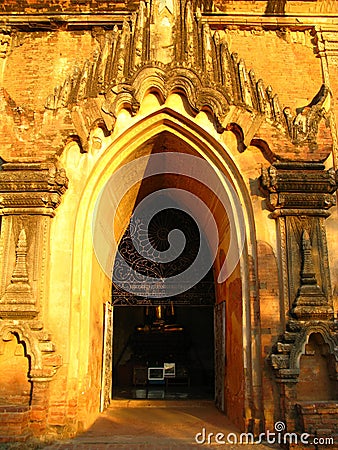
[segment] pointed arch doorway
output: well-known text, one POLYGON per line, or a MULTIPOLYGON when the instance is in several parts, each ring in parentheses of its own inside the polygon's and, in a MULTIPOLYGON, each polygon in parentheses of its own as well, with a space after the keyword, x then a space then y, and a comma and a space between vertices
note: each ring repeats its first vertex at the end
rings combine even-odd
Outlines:
MULTIPOLYGON (((162 208, 149 223, 148 234, 151 247, 145 249, 148 258, 139 255, 132 243, 132 237, 140 242, 148 240, 144 233, 145 227, 140 218, 138 223, 131 222, 120 242, 118 254, 115 261, 113 276, 112 303, 114 307, 113 370, 113 398, 160 399, 168 399, 214 398, 214 313, 215 297, 213 268, 209 269, 204 277, 193 286, 180 294, 157 297, 137 296, 121 288, 126 283, 137 283, 137 279, 132 277, 131 270, 153 275, 161 284, 161 279, 177 275, 193 264, 198 252, 201 239, 206 240, 205 236, 200 236, 195 222, 175 201, 162 194, 156 198, 162 208), (167 251, 169 246, 168 237, 172 230, 182 230, 186 239, 183 250, 179 256, 166 263, 160 263, 150 260, 154 249, 160 251, 167 251), (121 257, 128 261, 128 266, 121 267, 121 257), (163 208, 168 203, 170 208, 163 208)), ((146 183, 142 183, 140 190, 141 196, 146 183)), ((149 203, 144 206, 148 208, 153 206, 149 203)))
MULTIPOLYGON (((165 363, 175 363, 175 368, 184 374, 188 373, 184 380, 188 387, 205 388, 205 392, 215 398, 216 405, 225 412, 229 409, 239 418, 238 422, 243 419, 244 398, 243 337, 242 282, 240 274, 240 255, 230 275, 221 283, 215 282, 221 271, 233 238, 231 234, 228 214, 218 195, 210 188, 192 177, 186 177, 172 173, 166 175, 147 177, 147 164, 143 169, 145 175, 125 204, 121 203, 121 208, 129 212, 119 215, 123 225, 120 229, 120 247, 128 237, 131 217, 141 202, 155 192, 170 189, 177 190, 169 195, 171 208, 180 211, 187 206, 186 198, 178 191, 185 190, 202 200, 214 216, 218 233, 216 249, 211 265, 200 281, 205 285, 194 283, 191 290, 185 289, 177 295, 158 296, 148 291, 146 296, 131 294, 125 284, 116 288, 113 277, 112 299, 107 309, 103 371, 103 384, 101 392, 101 408, 109 404, 113 391, 113 384, 117 388, 128 387, 135 392, 137 388, 145 396, 143 387, 153 380, 149 380, 149 369, 163 367, 165 363), (190 339, 199 338, 204 360, 197 368, 200 357, 193 355, 195 350, 191 348, 181 355, 165 351, 159 354, 153 349, 154 355, 144 354, 137 342, 130 345, 137 333, 147 340, 152 333, 162 332, 165 325, 174 325, 175 331, 189 331, 190 339), (195 293, 201 298, 196 304, 191 299, 195 293), (163 307, 159 317, 155 315, 158 305, 163 307), (173 305, 174 313, 168 318, 173 305), (204 325, 205 333, 200 333, 204 325), (111 317, 114 309, 114 321, 111 317)), ((142 145, 149 157, 156 154, 175 153, 178 159, 183 155, 191 155, 205 161, 196 151, 183 140, 169 131, 161 131, 142 145)), ((215 250, 212 230, 203 214, 196 218, 202 223, 201 234, 207 245, 215 250)), ((164 246, 168 244, 168 228, 158 239, 164 246)), ((153 266, 146 266, 144 275, 153 270, 156 271, 153 266)), ((169 219, 177 225, 182 219, 169 219)), ((161 224, 164 217, 157 216, 156 220, 161 224)), ((159 272, 157 277, 160 281, 165 273, 159 272)), ((127 280, 127 284, 131 284, 130 278, 122 274, 127 280)), ((114 268, 118 265, 115 257, 114 268)), ((163 380, 170 385, 171 380, 163 380)), ((154 228, 153 233, 160 232, 154 228)), ((181 349, 185 346, 177 345, 181 349)))

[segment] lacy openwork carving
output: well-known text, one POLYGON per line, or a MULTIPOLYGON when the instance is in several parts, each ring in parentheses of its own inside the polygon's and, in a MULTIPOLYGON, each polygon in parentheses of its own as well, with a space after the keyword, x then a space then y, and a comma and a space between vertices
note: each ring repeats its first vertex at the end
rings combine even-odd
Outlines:
POLYGON ((205 305, 214 303, 214 289, 213 276, 210 271, 203 280, 182 294, 171 297, 147 298, 147 294, 144 290, 144 284, 138 274, 145 275, 158 280, 158 292, 162 294, 164 287, 162 287, 161 280, 181 273, 191 266, 198 252, 200 239, 199 231, 192 218, 185 213, 177 209, 166 209, 154 216, 149 225, 148 229, 140 219, 130 224, 119 245, 119 251, 116 257, 113 272, 113 304, 127 305, 138 304, 152 305, 173 303, 183 305, 205 305), (183 231, 186 239, 186 245, 182 253, 175 260, 167 263, 157 262, 154 256, 157 251, 162 252, 168 248, 168 234, 173 228, 178 228, 183 231), (140 245, 141 255, 134 246, 133 239, 140 245), (140 296, 130 295, 131 292, 140 292, 140 296), (146 247, 141 243, 146 242, 146 247), (129 289, 132 284, 134 289, 129 289))

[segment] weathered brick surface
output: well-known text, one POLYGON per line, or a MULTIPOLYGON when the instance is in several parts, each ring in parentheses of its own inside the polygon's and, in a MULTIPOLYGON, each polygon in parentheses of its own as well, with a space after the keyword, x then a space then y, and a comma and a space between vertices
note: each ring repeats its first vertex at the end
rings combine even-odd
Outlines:
POLYGON ((272 377, 271 368, 267 360, 272 347, 278 336, 282 331, 280 319, 279 290, 279 282, 277 274, 277 263, 276 256, 271 246, 265 242, 260 241, 257 243, 258 261, 258 271, 260 308, 261 320, 261 347, 262 353, 261 357, 263 368, 263 379, 264 386, 263 393, 266 412, 266 425, 272 430, 274 422, 273 417, 276 406, 278 403, 278 393, 271 379, 272 377))
POLYGON ((335 0, 322 0, 318 1, 310 0, 305 1, 289 0, 288 1, 284 0, 281 1, 277 0, 260 0, 252 1, 248 0, 244 1, 230 0, 216 0, 215 3, 220 10, 229 13, 236 13, 247 12, 249 9, 252 13, 263 14, 278 14, 282 15, 285 13, 289 13, 293 14, 302 13, 308 14, 310 13, 337 12, 338 9, 335 0))
POLYGON ((30 408, 27 406, 4 405, 0 407, 0 442, 4 442, 25 440, 29 437, 31 433, 29 429, 30 412, 30 408))
POLYGON ((58 13, 65 12, 79 12, 90 11, 109 12, 126 7, 126 2, 123 0, 65 0, 67 1, 59 0, 52 1, 38 0, 5 0, 0 6, 0 12, 23 12, 33 14, 31 13, 52 12, 58 13))
POLYGON ((300 402, 297 406, 299 414, 301 415, 303 431, 320 436, 332 436, 338 434, 338 405, 337 401, 322 401, 320 402, 300 402))
POLYGON ((277 31, 252 30, 244 31, 239 29, 226 32, 230 45, 230 50, 236 52, 245 62, 248 69, 254 69, 257 80, 262 78, 266 86, 271 85, 277 94, 282 105, 287 106, 293 109, 297 107, 306 106, 317 92, 322 84, 321 65, 320 60, 315 57, 311 37, 308 32, 283 34, 277 31))
POLYGON ((92 37, 90 31, 83 30, 68 32, 64 31, 46 32, 18 32, 13 40, 12 49, 7 59, 2 86, 14 100, 17 107, 32 110, 36 113, 44 110, 45 103, 48 96, 53 93, 54 87, 62 84, 67 76, 71 76, 76 65, 80 67, 87 58, 91 58, 98 44, 92 37))
MULTIPOLYGON (((137 0, 132 1, 120 0, 18 0, 3 0, 0 11, 7 12, 24 12, 28 13, 54 11, 55 12, 74 12, 89 11, 108 12, 114 10, 133 6, 138 3, 137 0)), ((271 14, 296 13, 337 12, 337 6, 335 0, 322 0, 318 2, 312 0, 304 1, 279 1, 260 0, 253 2, 249 0, 245 1, 229 0, 216 0, 215 3, 220 10, 226 12, 247 12, 248 10, 253 13, 258 13, 262 14, 266 13, 271 14)), ((206 6, 210 5, 210 2, 204 1, 206 6)))

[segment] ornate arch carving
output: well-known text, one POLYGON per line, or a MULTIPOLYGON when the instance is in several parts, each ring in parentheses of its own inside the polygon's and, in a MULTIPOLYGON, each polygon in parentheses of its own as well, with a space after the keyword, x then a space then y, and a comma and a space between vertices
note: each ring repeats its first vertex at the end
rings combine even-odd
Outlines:
POLYGON ((30 367, 29 378, 44 378, 48 380, 55 374, 57 369, 61 364, 61 357, 55 354, 55 348, 54 344, 51 340, 50 334, 44 330, 41 323, 37 322, 10 321, 0 322, 0 340, 7 341, 12 339, 12 335, 17 335, 19 339, 25 346, 27 355, 30 359, 30 367))
POLYGON ((18 335, 19 341, 25 345, 26 352, 30 359, 31 363, 31 367, 37 369, 42 370, 42 356, 39 350, 38 343, 30 333, 27 329, 29 327, 22 325, 13 325, 4 324, 0 329, 0 338, 4 341, 8 341, 12 340, 13 336, 18 335))
POLYGON ((288 325, 288 329, 277 343, 270 357, 272 365, 275 370, 277 381, 282 382, 297 382, 300 369, 300 357, 304 354, 305 346, 308 342, 310 336, 314 333, 319 333, 322 337, 325 343, 328 344, 330 353, 335 359, 338 370, 338 336, 334 329, 335 325, 330 322, 309 322, 301 326, 295 322, 290 321, 288 325))
MULTIPOLYGON (((172 10, 166 12, 170 25, 167 31, 171 37, 172 54, 167 50, 158 38, 160 20, 150 23, 150 18, 156 16, 160 19, 162 13, 155 0, 148 9, 141 0, 135 20, 126 20, 111 30, 93 29, 100 47, 91 60, 87 60, 81 68, 76 67, 61 86, 56 87, 46 102, 46 110, 57 111, 58 123, 67 122, 68 115, 60 112, 68 109, 73 119, 73 134, 79 134, 84 151, 86 150, 89 131, 95 121, 104 121, 108 130, 113 130, 118 111, 125 106, 135 115, 145 94, 152 89, 158 90, 165 101, 170 93, 182 92, 195 115, 205 109, 212 112, 217 130, 220 134, 231 123, 236 123, 243 129, 244 137, 243 142, 244 148, 253 143, 266 141, 267 135, 271 137, 269 144, 271 150, 263 155, 273 154, 272 159, 286 159, 288 153, 295 153, 295 146, 309 151, 317 150, 317 135, 329 108, 330 93, 327 87, 323 86, 311 102, 293 114, 289 108, 282 108, 277 95, 270 86, 266 87, 262 79, 257 80, 254 72, 247 69, 244 61, 235 53, 230 53, 226 42, 218 31, 214 31, 204 22, 198 8, 186 0, 177 0, 172 10)), ((327 155, 331 151, 328 145, 323 151, 327 155)))
POLYGON ((307 344, 311 335, 315 333, 319 333, 322 337, 324 341, 329 347, 330 354, 334 356, 335 359, 338 363, 338 350, 337 346, 338 342, 332 335, 329 328, 326 324, 322 323, 318 323, 314 324, 311 323, 303 329, 301 333, 297 337, 295 344, 291 350, 290 355, 290 368, 300 369, 300 358, 302 354, 304 354, 306 344, 307 344))

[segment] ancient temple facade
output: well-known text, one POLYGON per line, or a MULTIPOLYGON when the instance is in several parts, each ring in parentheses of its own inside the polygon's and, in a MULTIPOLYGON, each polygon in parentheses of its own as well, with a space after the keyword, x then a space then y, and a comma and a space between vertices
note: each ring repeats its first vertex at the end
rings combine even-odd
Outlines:
POLYGON ((69 437, 91 426, 96 417, 114 400, 114 389, 144 385, 153 380, 146 370, 172 363, 189 389, 208 387, 216 406, 241 430, 256 433, 274 429, 276 421, 283 422, 288 432, 337 435, 338 373, 338 213, 336 202, 338 155, 338 7, 335 1, 134 0, 6 1, 0 5, 0 162, 0 199, 1 229, 0 252, 0 441, 24 440, 30 437, 69 437), (183 332, 189 333, 189 346, 184 354, 183 332), (190 251, 184 243, 190 236, 193 243, 190 251), (144 353, 140 342, 151 347, 144 353), (140 210, 142 219, 133 220, 140 210))

